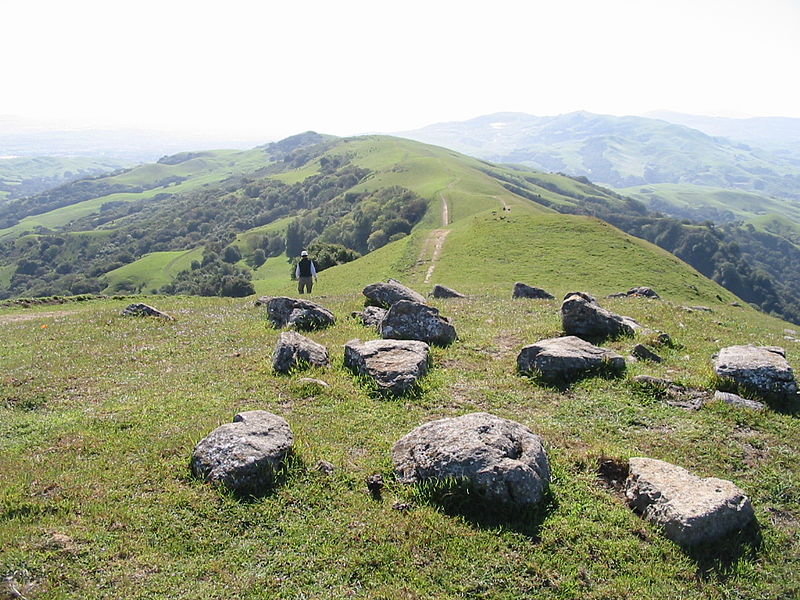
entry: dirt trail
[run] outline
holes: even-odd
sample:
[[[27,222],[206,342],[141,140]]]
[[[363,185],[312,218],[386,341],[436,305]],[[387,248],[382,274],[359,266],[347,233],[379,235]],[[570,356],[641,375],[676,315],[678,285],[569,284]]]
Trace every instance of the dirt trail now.
[[[447,199],[444,193],[440,193],[440,198],[442,202],[441,218],[442,222],[442,227],[431,231],[422,246],[419,257],[416,265],[421,266],[425,264],[429,265],[427,269],[424,281],[426,283],[430,282],[437,263],[441,254],[445,240],[450,231],[449,229],[444,229],[450,224],[449,205]]]
[[[34,312],[35,313],[16,313],[4,315],[0,315],[0,324],[17,322],[40,319],[41,318],[48,318],[66,316],[78,313],[80,311],[70,310],[64,310],[62,311]]]

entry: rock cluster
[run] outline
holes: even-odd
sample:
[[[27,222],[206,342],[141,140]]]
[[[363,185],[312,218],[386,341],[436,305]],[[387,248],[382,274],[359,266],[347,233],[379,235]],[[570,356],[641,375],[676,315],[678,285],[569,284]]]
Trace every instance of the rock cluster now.
[[[366,306],[363,311],[357,312],[353,312],[351,316],[361,321],[361,323],[365,326],[374,328],[379,331],[380,329],[380,325],[387,313],[387,309],[382,308],[375,306]]]
[[[450,320],[440,315],[437,309],[420,303],[403,300],[399,300],[390,307],[379,325],[380,335],[386,339],[417,340],[441,346],[447,346],[453,343],[457,338],[456,331]]]
[[[358,374],[367,376],[373,380],[381,391],[398,395],[410,390],[428,370],[430,357],[429,345],[421,341],[399,340],[372,340],[363,342],[357,338],[346,343],[344,351],[344,365]]]
[[[364,288],[362,292],[366,299],[367,304],[389,309],[388,308],[400,300],[406,300],[425,304],[425,298],[417,292],[405,286],[398,281],[390,278],[387,282],[381,282],[369,285]]]
[[[238,495],[262,495],[270,490],[292,449],[294,441],[292,430],[284,418],[265,411],[257,410],[236,414],[233,422],[219,427],[198,443],[192,454],[191,467],[193,474],[207,482],[223,486]]]
[[[792,369],[785,357],[784,348],[747,345],[722,348],[714,361],[714,371],[720,379],[720,390],[725,391],[735,391],[740,388],[769,399],[783,400],[796,398],[798,389]]]
[[[743,529],[754,519],[754,512],[749,499],[742,490],[729,481],[715,478],[701,478],[680,467],[658,460],[647,458],[631,458],[628,478],[625,483],[625,493],[630,505],[647,520],[660,526],[668,538],[682,545],[692,545],[716,540],[732,532]]]
[[[566,295],[561,307],[562,327],[567,334],[589,339],[602,339],[634,334],[641,327],[633,318],[617,315],[599,305],[594,297],[582,292],[575,292]]]
[[[515,298],[540,299],[556,299],[553,295],[541,288],[531,286],[521,282],[515,282],[512,297]]]
[[[284,297],[272,297],[267,302],[268,317],[276,328],[291,327],[300,330],[313,330],[326,328],[335,324],[335,318],[333,314],[323,307],[310,301]]]
[[[660,296],[652,288],[644,286],[640,286],[629,289],[627,292],[622,292],[609,295],[607,298],[638,297],[653,299],[660,299]]]
[[[530,506],[539,502],[550,481],[550,465],[540,437],[521,424],[486,413],[472,413],[460,417],[436,420],[421,425],[402,438],[394,445],[392,456],[398,481],[408,484],[457,482],[463,484],[482,502],[488,505]]]
[[[275,371],[283,373],[306,366],[313,366],[320,367],[327,366],[329,362],[328,348],[293,331],[287,331],[281,333],[273,355],[273,367]]]
[[[523,348],[517,358],[518,369],[522,373],[536,376],[545,382],[557,384],[568,383],[590,374],[606,371],[616,374],[625,370],[625,359],[613,351],[596,346],[576,336],[561,337],[545,339]]]

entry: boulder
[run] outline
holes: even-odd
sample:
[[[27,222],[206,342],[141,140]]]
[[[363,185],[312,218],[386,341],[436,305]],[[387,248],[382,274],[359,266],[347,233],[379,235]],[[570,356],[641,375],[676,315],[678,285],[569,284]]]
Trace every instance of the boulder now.
[[[792,369],[785,357],[784,348],[747,345],[722,348],[716,357],[713,370],[720,379],[718,388],[722,391],[735,391],[741,388],[768,399],[796,399],[798,389]]]
[[[146,304],[142,303],[134,303],[127,306],[122,312],[122,316],[146,316],[162,318],[169,320],[174,320],[173,317]]]
[[[607,298],[641,297],[652,299],[660,299],[660,297],[652,288],[644,286],[640,286],[632,288],[626,292],[615,293],[607,296]]]
[[[362,342],[358,338],[345,343],[344,365],[357,373],[372,378],[380,390],[399,395],[413,387],[428,370],[430,349],[427,343],[419,341],[395,340],[373,340]]]
[[[539,502],[550,481],[550,466],[540,437],[521,424],[486,413],[473,413],[459,417],[436,420],[421,425],[399,440],[394,446],[392,454],[397,480],[405,484],[418,484],[428,482],[439,482],[446,484],[451,481],[466,484],[473,497],[485,504],[527,507]]]
[[[629,317],[617,315],[601,307],[592,296],[581,293],[573,293],[565,298],[561,308],[563,330],[569,335],[593,339],[602,339],[624,335],[633,335],[636,330],[642,328],[636,321]]]
[[[283,373],[289,372],[293,369],[309,366],[323,367],[329,364],[329,356],[326,347],[303,336],[293,331],[287,331],[281,333],[273,355],[273,370]]]
[[[400,300],[390,307],[380,325],[380,335],[385,339],[419,340],[431,344],[446,346],[452,344],[457,338],[456,331],[450,320],[440,315],[437,309],[424,304],[404,300]]]
[[[521,282],[515,282],[512,297],[515,298],[542,299],[556,299],[553,295],[541,288],[531,286]]]
[[[312,330],[325,328],[335,324],[335,317],[330,311],[315,303],[305,300],[295,299],[287,297],[272,297],[267,303],[268,317],[275,327],[280,328],[289,326],[299,330]]]
[[[766,405],[760,402],[744,398],[736,394],[718,391],[716,391],[714,395],[714,399],[735,406],[753,409],[754,410],[764,410]]]
[[[438,284],[434,286],[434,287],[430,295],[435,298],[443,299],[448,298],[466,298],[466,296],[450,288]]]
[[[639,360],[652,362],[659,363],[663,362],[663,358],[642,344],[638,344],[632,349],[631,354],[632,356]]]
[[[375,306],[366,306],[363,311],[357,312],[353,312],[351,316],[361,321],[364,326],[375,328],[378,332],[380,329],[380,324],[386,315],[387,311],[386,309]]]
[[[628,478],[625,483],[625,493],[631,507],[649,521],[661,527],[668,538],[682,545],[693,545],[716,540],[730,533],[743,529],[755,518],[750,500],[743,491],[730,481],[713,478],[701,478],[680,467],[658,460],[647,458],[631,458]]]
[[[544,382],[553,383],[567,383],[590,374],[604,371],[619,372],[625,370],[625,359],[613,351],[596,346],[576,336],[568,336],[545,339],[523,348],[516,359],[520,372],[537,376]]]
[[[266,411],[257,410],[238,413],[233,422],[218,427],[196,445],[191,458],[191,469],[194,475],[207,482],[222,486],[241,496],[263,495],[274,485],[277,474],[284,468],[285,460],[292,449],[294,441],[292,432],[286,420]]]
[[[417,292],[403,285],[395,279],[390,279],[386,282],[381,282],[369,285],[365,287],[362,293],[366,296],[366,304],[377,306],[384,308],[388,308],[399,300],[407,300],[424,304],[426,299]]]

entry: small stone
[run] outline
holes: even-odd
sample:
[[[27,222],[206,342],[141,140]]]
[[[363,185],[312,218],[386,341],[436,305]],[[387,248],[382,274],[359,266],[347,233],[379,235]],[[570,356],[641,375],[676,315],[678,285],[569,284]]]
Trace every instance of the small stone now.
[[[323,473],[327,475],[331,475],[336,471],[336,467],[331,463],[327,461],[323,460],[319,460],[315,466],[315,470]]]
[[[298,379],[297,382],[298,384],[315,386],[322,388],[329,388],[330,384],[320,379],[314,378],[304,377]]]
[[[192,455],[191,468],[194,475],[209,483],[220,485],[239,495],[262,495],[272,487],[293,446],[294,440],[291,429],[285,419],[266,411],[256,410],[238,413],[232,422],[218,427],[196,445]]]
[[[438,299],[457,298],[463,298],[467,297],[463,294],[445,286],[439,285],[437,283],[430,294],[430,296]]]
[[[471,492],[466,498],[471,498],[488,506],[508,506],[525,507],[534,505],[540,501],[550,481],[550,466],[540,437],[521,424],[486,413],[472,413],[460,417],[435,420],[421,425],[399,440],[393,448],[392,456],[398,481],[405,484],[438,483],[453,483],[466,485]]]
[[[623,357],[613,351],[596,346],[576,336],[566,336],[546,339],[525,347],[520,352],[517,359],[518,370],[522,373],[539,377],[542,381],[555,384],[568,383],[585,376],[607,370],[619,373],[625,369],[625,362]]]
[[[404,393],[413,387],[421,377],[427,373],[430,359],[430,347],[425,342],[410,340],[373,340],[362,342],[358,338],[345,343],[344,365],[357,373],[367,376],[374,380],[380,390],[398,395]]]
[[[701,478],[680,467],[659,460],[637,457],[629,460],[629,475],[625,484],[626,496],[631,507],[649,521],[662,527],[665,535],[670,539],[682,545],[693,545],[705,542],[712,542],[732,532],[743,529],[755,518],[752,506],[749,499],[742,490],[729,481],[713,478]]]
[[[716,391],[714,395],[714,399],[735,406],[753,409],[754,410],[764,410],[767,406],[760,402],[744,398],[736,394],[719,391]]]
[[[122,311],[122,315],[127,316],[146,316],[162,318],[168,320],[175,320],[173,317],[149,305],[142,303],[135,303],[129,305]]]
[[[649,349],[643,344],[637,344],[633,349],[631,353],[633,356],[639,360],[648,361],[652,362],[659,363],[663,362],[663,358],[654,352]]]
[[[425,303],[425,298],[417,292],[405,286],[395,279],[390,279],[386,282],[381,282],[369,285],[364,288],[362,292],[366,298],[367,304],[381,307],[387,309],[400,300],[406,300],[423,304]]]
[[[294,331],[286,331],[281,333],[273,355],[273,367],[276,372],[286,373],[296,369],[301,369],[308,366],[323,367],[329,364],[328,350],[322,345],[309,339]]]
[[[374,500],[382,500],[382,492],[384,485],[384,480],[382,474],[378,473],[372,475],[367,478],[366,483],[368,489]]]
[[[541,288],[531,286],[521,282],[516,282],[513,289],[512,298],[541,299],[551,300],[556,298],[552,294]]]
[[[450,320],[440,315],[437,309],[420,303],[403,300],[399,300],[390,307],[380,324],[380,335],[386,339],[417,340],[432,344],[442,346],[447,346],[453,343],[457,338],[456,331]]]

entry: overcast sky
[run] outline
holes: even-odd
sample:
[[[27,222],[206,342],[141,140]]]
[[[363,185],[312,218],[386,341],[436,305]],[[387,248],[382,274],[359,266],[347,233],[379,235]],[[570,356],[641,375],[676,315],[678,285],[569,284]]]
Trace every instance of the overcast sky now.
[[[199,0],[0,0],[0,115],[51,117],[64,123],[165,128],[274,139],[309,129],[339,135],[396,131],[502,111],[552,115],[579,110],[610,114],[639,114],[658,109],[727,116],[800,116],[800,78],[796,75],[800,49],[800,0],[649,0],[405,1]]]

